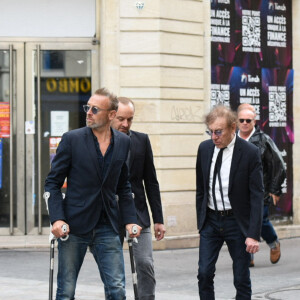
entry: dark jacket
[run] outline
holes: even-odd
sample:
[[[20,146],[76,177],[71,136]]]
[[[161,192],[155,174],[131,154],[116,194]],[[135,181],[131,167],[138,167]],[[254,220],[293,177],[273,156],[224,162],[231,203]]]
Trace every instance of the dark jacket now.
[[[263,210],[263,188],[262,167],[260,153],[258,148],[242,139],[237,136],[236,139],[233,152],[229,178],[229,183],[228,194],[231,206],[235,217],[244,236],[258,240],[260,239]],[[198,150],[196,169],[196,199],[197,219],[198,229],[200,233],[206,218],[206,213],[209,195],[209,189],[210,169],[215,146],[212,140],[208,140],[201,143]]]
[[[146,194],[150,206],[153,220],[154,223],[159,223],[163,224],[163,217],[161,199],[159,185],[153,160],[153,154],[149,138],[147,134],[134,131],[130,131],[131,145],[130,143],[129,166],[130,178],[129,180],[131,184],[132,190],[135,196],[135,204],[138,217],[138,222],[141,227],[150,227],[150,218],[146,198]]]
[[[136,213],[130,187],[128,169],[126,162],[130,144],[129,137],[113,129],[114,139],[114,144],[111,162],[106,173],[105,178],[101,181],[101,172],[94,140],[92,130],[87,127],[82,128],[70,131],[64,134],[58,147],[56,155],[52,162],[51,170],[45,182],[45,191],[50,193],[50,197],[48,201],[50,220],[53,223],[58,220],[63,220],[69,224],[70,228],[70,233],[79,234],[84,234],[94,229],[97,224],[104,209],[116,233],[119,233],[120,221],[120,216],[123,221],[123,225],[137,222],[136,217]],[[67,179],[67,187],[66,196],[64,200],[60,191],[66,177]],[[120,195],[117,203],[116,194]]]
[[[264,200],[265,204],[269,204],[271,199],[268,193],[271,193],[279,196],[282,192],[281,190],[281,186],[284,181],[286,177],[286,172],[284,163],[280,152],[272,139],[266,134],[256,125],[254,133],[248,141],[257,146],[260,150],[263,167],[263,177],[265,193],[264,194]]]

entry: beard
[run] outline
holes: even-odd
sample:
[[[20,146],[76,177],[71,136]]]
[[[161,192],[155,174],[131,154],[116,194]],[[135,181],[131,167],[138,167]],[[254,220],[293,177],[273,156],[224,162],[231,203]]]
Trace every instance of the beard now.
[[[108,122],[102,120],[101,122],[91,122],[90,120],[86,119],[86,126],[92,129],[97,129],[103,127],[105,127],[106,126]]]
[[[86,126],[92,129],[95,129],[101,127],[99,124],[89,124],[87,120],[86,122]]]

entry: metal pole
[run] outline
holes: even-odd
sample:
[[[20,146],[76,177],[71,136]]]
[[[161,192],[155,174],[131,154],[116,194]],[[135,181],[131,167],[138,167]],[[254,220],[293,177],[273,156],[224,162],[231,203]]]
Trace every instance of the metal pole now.
[[[41,165],[41,142],[42,144],[41,137],[41,73],[41,67],[40,60],[41,62],[40,53],[40,45],[37,45],[37,99],[37,134],[38,134],[37,138],[38,148],[37,154],[38,162],[38,172],[37,176],[38,184],[37,182],[38,188],[38,192],[37,196],[38,200],[38,233],[42,235],[42,203],[41,199],[42,195],[41,178],[41,172],[42,174]]]
[[[13,115],[14,111],[13,92],[13,46],[9,44],[9,92],[10,122],[10,135],[9,139],[10,143],[10,152],[9,150],[10,162],[9,161],[10,169],[9,174],[10,182],[10,224],[10,235],[13,235],[14,229],[14,220],[13,195],[14,191],[13,186],[14,182],[13,177],[13,155],[14,151],[13,136],[13,122],[14,120]]]
[[[53,298],[53,284],[54,266],[54,260],[55,242],[56,239],[55,239],[54,237],[51,241],[50,246],[50,263],[49,280],[49,300],[52,300]]]
[[[138,295],[137,282],[137,275],[135,267],[135,263],[133,253],[133,247],[132,249],[133,243],[133,239],[129,238],[128,239],[128,245],[130,257],[131,268],[132,274],[133,287],[134,291],[135,300],[137,300],[139,299]]]

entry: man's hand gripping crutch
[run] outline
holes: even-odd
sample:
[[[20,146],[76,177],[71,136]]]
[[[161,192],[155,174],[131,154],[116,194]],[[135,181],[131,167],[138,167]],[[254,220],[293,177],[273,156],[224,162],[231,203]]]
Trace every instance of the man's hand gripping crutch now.
[[[133,251],[133,242],[138,243],[138,241],[136,237],[131,237],[139,233],[140,227],[136,225],[134,225],[130,228],[131,232],[131,235],[128,229],[127,231],[127,228],[128,224],[126,227],[126,239],[128,243],[129,252],[130,256],[131,269],[132,273],[132,279],[134,292],[135,300],[137,300],[139,299],[138,295],[137,282],[137,276],[135,263]]]

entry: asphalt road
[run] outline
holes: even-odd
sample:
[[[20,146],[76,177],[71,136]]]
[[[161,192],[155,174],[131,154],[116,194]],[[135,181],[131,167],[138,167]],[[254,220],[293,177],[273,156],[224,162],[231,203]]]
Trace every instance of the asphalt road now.
[[[49,259],[49,250],[44,248],[28,248],[24,249],[0,249],[0,300],[39,300],[48,299]],[[251,269],[253,292],[252,299],[295,300],[300,300],[300,261],[299,256],[300,238],[293,238],[281,240],[282,256],[278,264],[272,265],[269,260],[269,249],[266,244],[262,242],[260,252],[255,255],[255,267]],[[198,248],[187,249],[154,251],[155,266],[157,282],[156,300],[194,300],[199,299],[198,295],[196,273],[197,275]],[[89,300],[104,299],[103,285],[98,274],[97,267],[91,254],[88,252],[79,276],[76,293],[76,300]],[[232,283],[233,279],[231,265],[231,260],[225,245],[221,250],[217,266],[215,284],[216,300],[234,299],[235,291]],[[124,251],[125,256],[127,288],[127,299],[134,299],[132,285],[128,251]],[[55,271],[58,268],[55,263]]]

